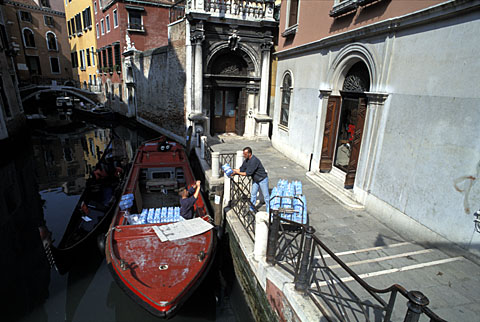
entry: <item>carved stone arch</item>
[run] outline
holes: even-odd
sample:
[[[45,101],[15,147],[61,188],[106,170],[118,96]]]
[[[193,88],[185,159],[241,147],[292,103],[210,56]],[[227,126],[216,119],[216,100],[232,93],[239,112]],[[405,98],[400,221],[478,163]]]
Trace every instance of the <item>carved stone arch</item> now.
[[[224,55],[230,53],[235,56],[243,59],[245,63],[247,68],[248,74],[247,76],[258,76],[260,72],[260,65],[258,60],[253,49],[249,48],[249,46],[244,44],[239,43],[237,50],[233,51],[230,50],[228,43],[223,42],[221,43],[217,43],[209,47],[208,54],[206,58],[206,73],[211,75],[214,68],[213,64],[220,55]]]
[[[377,90],[378,77],[376,59],[374,55],[362,44],[354,43],[343,48],[334,59],[329,69],[327,79],[333,94],[338,94],[344,85],[345,79],[351,68],[358,62],[363,62],[368,70],[370,85],[369,91],[373,92]]]

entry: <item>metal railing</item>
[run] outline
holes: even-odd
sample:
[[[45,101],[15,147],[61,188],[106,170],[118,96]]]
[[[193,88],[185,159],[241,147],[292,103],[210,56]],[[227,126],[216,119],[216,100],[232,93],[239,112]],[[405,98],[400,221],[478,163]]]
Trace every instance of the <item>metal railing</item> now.
[[[267,263],[279,266],[287,272],[292,275],[296,291],[309,296],[328,321],[391,321],[394,314],[394,309],[398,294],[402,295],[407,303],[406,315],[401,307],[395,313],[396,319],[404,315],[404,322],[417,322],[423,313],[432,321],[440,322],[445,321],[428,308],[429,299],[419,291],[408,291],[400,285],[394,284],[384,289],[375,288],[367,283],[349,267],[315,235],[315,229],[311,226],[286,219],[282,214],[284,209],[270,209],[268,241],[266,257]],[[258,210],[250,201],[251,178],[243,176],[234,176],[230,179],[230,208],[242,224],[252,241],[255,241],[255,215]]]
[[[250,195],[252,180],[250,177],[246,176],[236,176],[230,178],[230,207],[244,227],[253,242],[255,238],[255,215],[259,210],[251,203],[250,199]]]
[[[241,165],[236,165],[235,159],[236,157],[236,152],[219,152],[218,155],[218,163],[219,167],[217,169],[213,169],[212,164],[213,164],[212,159],[212,153],[214,152],[210,145],[208,143],[206,139],[205,138],[203,142],[204,146],[204,156],[203,156],[206,162],[210,167],[213,171],[218,171],[218,175],[221,176],[223,175],[223,170],[221,169],[221,165],[223,165],[227,163],[233,168],[235,167],[239,167]]]
[[[296,290],[309,296],[317,307],[328,320],[353,321],[391,321],[397,294],[401,294],[408,302],[404,321],[409,322],[417,321],[423,313],[433,321],[444,321],[428,308],[429,301],[420,291],[408,291],[397,283],[385,289],[377,289],[368,284],[341,260],[315,235],[315,229],[310,226],[297,223],[281,217],[279,210],[271,210],[267,251],[267,262],[273,265],[278,265],[293,276]]]

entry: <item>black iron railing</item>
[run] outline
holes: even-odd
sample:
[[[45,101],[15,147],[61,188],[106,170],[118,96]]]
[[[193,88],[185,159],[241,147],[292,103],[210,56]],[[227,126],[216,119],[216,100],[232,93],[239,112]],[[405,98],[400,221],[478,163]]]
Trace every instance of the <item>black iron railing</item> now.
[[[294,276],[295,290],[307,294],[311,298],[322,313],[328,320],[353,321],[391,321],[397,294],[401,294],[408,302],[408,306],[404,321],[409,322],[417,321],[423,313],[433,321],[444,321],[428,308],[429,300],[419,291],[408,291],[400,285],[395,284],[385,289],[378,289],[369,285],[332,252],[315,234],[315,228],[292,221],[281,217],[280,211],[271,209],[267,253],[267,262],[273,265],[278,265]]]
[[[212,155],[213,150],[207,143],[206,141],[205,144],[205,154],[204,156],[205,160],[210,167],[211,169],[212,163],[212,158],[211,153]]]
[[[219,154],[219,164],[220,166],[218,170],[219,175],[221,176],[223,175],[223,171],[221,168],[221,166],[227,163],[233,168],[237,166],[235,163],[236,153],[237,152],[222,152],[220,153]],[[207,164],[212,168],[212,153],[214,152],[210,145],[209,146],[207,141],[205,141],[204,146],[205,144],[204,153],[205,153],[204,158]]]
[[[255,215],[259,210],[251,203],[250,198],[250,194],[252,181],[250,177],[237,175],[230,179],[230,197],[231,195],[230,207],[244,227],[253,242],[255,238]]]

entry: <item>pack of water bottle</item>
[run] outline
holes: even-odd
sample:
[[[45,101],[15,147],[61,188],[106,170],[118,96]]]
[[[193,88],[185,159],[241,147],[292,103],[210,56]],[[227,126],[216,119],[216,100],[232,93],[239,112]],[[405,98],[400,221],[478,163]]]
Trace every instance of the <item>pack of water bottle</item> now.
[[[162,207],[160,208],[153,208],[143,209],[141,213],[135,215],[136,217],[130,216],[132,220],[128,219],[130,224],[141,224],[164,223],[168,223],[177,222],[185,219],[180,215],[180,207]]]
[[[289,182],[285,179],[280,179],[277,184],[272,190],[270,197],[270,208],[273,210],[282,210],[279,215],[283,218],[305,224],[307,223],[307,215],[306,198],[303,194],[302,184],[301,181],[295,181]]]
[[[223,172],[229,177],[233,174],[233,170],[232,170],[230,165],[227,163],[222,166],[222,168]]]
[[[122,196],[120,201],[119,204],[119,208],[124,211],[132,207],[133,205],[133,201],[134,197],[132,193],[130,193]]]

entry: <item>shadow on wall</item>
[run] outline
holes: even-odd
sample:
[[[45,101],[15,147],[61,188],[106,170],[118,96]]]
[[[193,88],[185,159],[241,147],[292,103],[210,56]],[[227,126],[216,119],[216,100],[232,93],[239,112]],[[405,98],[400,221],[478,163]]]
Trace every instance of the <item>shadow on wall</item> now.
[[[151,49],[135,55],[133,64],[132,65],[135,84],[134,95],[133,99],[129,96],[133,93],[127,93],[127,102],[136,104],[137,113],[137,117],[153,123],[166,130],[182,137],[185,135],[186,126],[185,103],[185,85],[186,81],[185,68],[185,21],[169,27],[171,37],[167,46]]]

